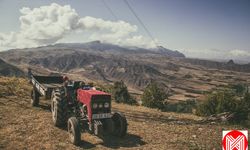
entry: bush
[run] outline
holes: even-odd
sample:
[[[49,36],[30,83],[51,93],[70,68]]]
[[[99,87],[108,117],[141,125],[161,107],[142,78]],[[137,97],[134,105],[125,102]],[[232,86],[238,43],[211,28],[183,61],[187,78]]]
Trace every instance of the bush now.
[[[187,99],[189,100],[179,102],[177,103],[169,103],[166,105],[165,106],[164,111],[168,111],[182,113],[193,113],[193,111],[196,107],[197,103],[195,99]]]
[[[163,89],[159,87],[157,83],[152,83],[146,87],[143,93],[142,98],[142,105],[147,107],[154,108],[164,109],[164,102],[167,97],[167,95]]]
[[[223,91],[216,91],[207,96],[207,98],[202,104],[198,105],[197,110],[198,111],[196,111],[198,115],[207,116],[220,113],[227,112],[234,114],[234,118],[231,123],[235,123],[242,124],[244,125],[250,121],[250,93],[246,92],[243,95],[239,96],[237,92],[238,91],[227,89]]]
[[[131,104],[136,104],[136,102],[134,98],[132,98],[128,91],[127,87],[123,81],[118,81],[114,83],[113,89],[112,91],[115,101],[119,103],[125,103],[129,104],[133,105]]]
[[[207,116],[214,114],[216,114],[226,112],[233,112],[235,111],[237,106],[237,101],[234,92],[231,90],[224,90],[222,91],[216,91],[208,95],[207,94],[207,98],[202,104],[198,105],[197,112],[198,115]]]
[[[242,84],[234,84],[230,86],[234,91],[235,89],[236,94],[240,96],[241,95],[245,95],[243,94],[247,92],[247,90],[248,90],[246,85]]]
[[[176,112],[185,113],[192,113],[194,108],[196,108],[196,103],[197,105],[196,100],[192,99],[188,99],[188,100],[181,102],[177,105],[177,107]]]
[[[244,97],[240,100],[238,105],[237,105],[235,113],[236,117],[235,123],[236,122],[240,122],[244,121],[243,122],[247,120],[250,121],[250,93],[245,93]]]

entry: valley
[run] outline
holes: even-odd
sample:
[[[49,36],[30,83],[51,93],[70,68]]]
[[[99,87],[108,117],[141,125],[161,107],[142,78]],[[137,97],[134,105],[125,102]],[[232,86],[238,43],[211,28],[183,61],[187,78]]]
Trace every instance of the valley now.
[[[232,63],[224,63],[202,60],[185,58],[185,56],[177,51],[173,51],[160,47],[157,49],[146,49],[122,47],[115,45],[95,41],[93,42],[78,44],[58,44],[35,48],[21,49],[16,49],[3,52],[0,53],[0,58],[4,59],[5,61],[17,66],[26,72],[29,66],[35,74],[67,74],[71,79],[83,80],[86,82],[95,82],[99,84],[111,84],[116,81],[123,80],[128,86],[130,91],[136,95],[140,95],[146,86],[153,81],[159,83],[169,94],[169,99],[172,102],[184,101],[190,99],[201,100],[204,98],[204,94],[208,93],[214,89],[233,84],[241,83],[246,84],[250,84],[249,71],[250,65],[240,65]]]

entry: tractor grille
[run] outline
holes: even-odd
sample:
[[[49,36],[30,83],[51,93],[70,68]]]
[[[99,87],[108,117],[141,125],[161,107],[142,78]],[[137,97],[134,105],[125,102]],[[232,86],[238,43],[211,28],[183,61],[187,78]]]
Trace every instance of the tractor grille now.
[[[106,113],[110,113],[111,111],[111,97],[108,95],[94,95],[96,96],[92,96],[92,102],[91,100],[92,104],[91,102],[92,108],[92,113],[95,114]],[[107,108],[104,107],[104,105],[107,101],[109,103],[109,107]],[[98,106],[95,110],[93,107],[93,104],[96,103]],[[101,108],[99,108],[99,105],[102,104],[103,107]]]
[[[110,108],[98,108],[96,109],[92,109],[92,113],[95,114],[108,113],[112,112],[110,110]]]

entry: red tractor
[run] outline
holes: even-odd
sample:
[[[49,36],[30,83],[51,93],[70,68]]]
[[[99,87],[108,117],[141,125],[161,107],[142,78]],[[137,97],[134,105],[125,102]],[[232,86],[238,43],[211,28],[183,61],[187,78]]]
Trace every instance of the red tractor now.
[[[125,117],[122,113],[118,112],[111,112],[111,95],[102,91],[94,90],[89,87],[84,86],[80,86],[80,82],[73,82],[73,83],[63,87],[59,88],[53,90],[51,97],[52,102],[51,103],[52,116],[55,126],[59,127],[63,126],[67,124],[68,130],[70,136],[70,140],[73,144],[78,145],[81,140],[81,132],[87,131],[91,133],[100,137],[105,134],[110,134],[121,137],[127,134],[127,121]]]
[[[88,131],[96,135],[102,135],[106,133],[121,137],[127,134],[127,121],[125,117],[122,113],[118,112],[111,112],[111,95],[104,92],[92,89],[91,86],[83,86],[82,81],[71,81],[65,76],[36,76],[31,74],[30,76],[33,87],[31,94],[31,105],[35,107],[39,105],[39,97],[43,96],[47,99],[51,99],[51,104],[52,118],[55,126],[60,127],[64,127],[67,123],[71,142],[76,145],[80,143],[81,139],[81,132]]]

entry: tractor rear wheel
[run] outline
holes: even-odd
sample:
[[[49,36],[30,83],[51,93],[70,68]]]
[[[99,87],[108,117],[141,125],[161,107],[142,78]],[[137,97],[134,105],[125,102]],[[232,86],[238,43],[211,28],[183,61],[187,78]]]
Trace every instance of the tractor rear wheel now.
[[[34,87],[31,92],[31,105],[34,106],[38,106],[39,104],[39,97],[40,95],[37,91],[37,89],[36,91]]]
[[[81,140],[81,132],[79,123],[76,117],[70,117],[68,120],[68,131],[70,139],[71,140],[69,141],[75,145],[79,145]]]
[[[63,91],[58,90],[54,90],[56,91],[53,91],[52,95],[51,106],[52,118],[55,126],[60,127],[64,127],[66,125],[67,121],[67,108],[66,97],[64,95]]]
[[[127,124],[128,126],[126,118],[123,114],[119,112],[115,112],[112,117],[112,118],[114,125],[113,134],[116,136],[122,137],[126,135],[127,131]]]

